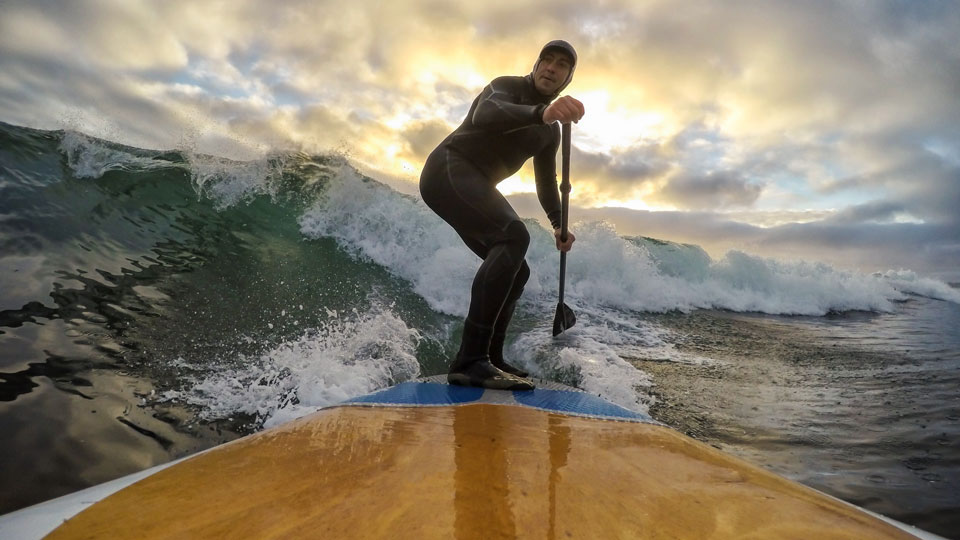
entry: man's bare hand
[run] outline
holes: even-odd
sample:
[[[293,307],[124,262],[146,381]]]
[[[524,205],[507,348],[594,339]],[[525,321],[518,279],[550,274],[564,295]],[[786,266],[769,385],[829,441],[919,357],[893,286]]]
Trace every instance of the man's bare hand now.
[[[572,122],[577,123],[585,114],[584,107],[581,102],[570,96],[563,96],[553,102],[545,109],[542,117],[545,124],[549,124],[558,121],[562,123]]]
[[[562,243],[561,238],[561,231],[559,228],[554,230],[556,245],[557,249],[563,252],[567,252],[571,250],[572,245],[575,240],[575,236],[572,232],[568,230],[567,235],[567,241]]]

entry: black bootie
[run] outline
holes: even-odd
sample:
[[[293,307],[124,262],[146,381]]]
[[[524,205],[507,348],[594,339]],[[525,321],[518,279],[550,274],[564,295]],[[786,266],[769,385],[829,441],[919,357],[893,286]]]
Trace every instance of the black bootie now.
[[[499,369],[509,374],[522,378],[527,377],[530,373],[509,364],[504,360],[503,351],[505,340],[505,333],[497,332],[493,334],[490,344],[489,351],[490,360],[493,365]]]
[[[511,375],[500,370],[491,363],[488,351],[493,332],[492,328],[477,325],[468,320],[466,320],[460,350],[451,366],[447,379],[450,384],[505,390],[531,390],[535,387],[531,382]]]

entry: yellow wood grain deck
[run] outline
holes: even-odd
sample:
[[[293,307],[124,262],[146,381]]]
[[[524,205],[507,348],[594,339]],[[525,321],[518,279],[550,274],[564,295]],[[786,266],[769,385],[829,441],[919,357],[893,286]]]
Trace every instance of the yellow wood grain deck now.
[[[645,424],[591,420],[507,405],[475,404],[452,407],[406,408],[332,408],[278,428],[241,439],[161,471],[95,504],[54,531],[48,538],[171,539],[200,538],[445,538],[460,539],[523,538],[723,539],[728,538],[862,539],[913,538],[904,532],[855,509],[727,455],[664,427]]]

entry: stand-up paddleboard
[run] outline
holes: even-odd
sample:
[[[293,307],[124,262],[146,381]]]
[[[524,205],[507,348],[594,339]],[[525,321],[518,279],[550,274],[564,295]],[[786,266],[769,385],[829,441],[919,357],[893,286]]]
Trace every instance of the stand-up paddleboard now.
[[[366,538],[751,538],[882,539],[939,537],[864,510],[778,476],[691,439],[647,417],[572,388],[543,381],[531,392],[513,392],[449,386],[438,377],[406,382],[154,469],[0,517],[0,538],[68,538]]]

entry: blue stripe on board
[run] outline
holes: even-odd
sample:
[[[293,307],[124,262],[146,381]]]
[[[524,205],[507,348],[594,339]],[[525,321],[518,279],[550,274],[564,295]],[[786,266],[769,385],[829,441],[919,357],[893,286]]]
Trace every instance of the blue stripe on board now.
[[[466,403],[479,400],[485,389],[433,383],[413,382],[405,382],[395,386],[370,394],[350,399],[344,403],[390,404],[401,405],[449,405]]]
[[[613,418],[621,418],[652,422],[652,418],[644,414],[629,410],[589,394],[577,391],[564,391],[541,389],[536,389],[532,391],[517,391],[513,393],[514,399],[519,403],[531,407],[566,413]]]

